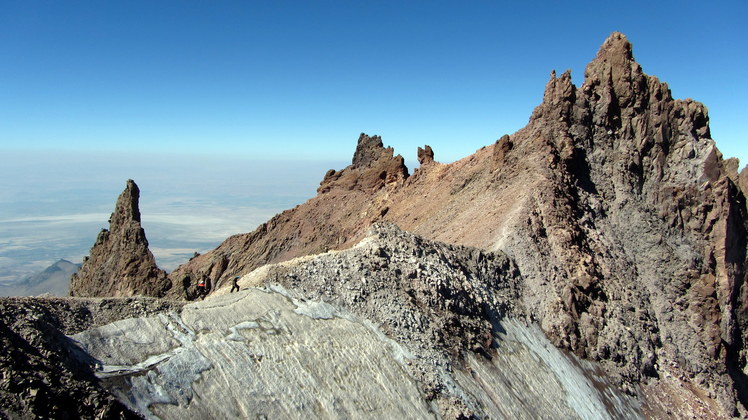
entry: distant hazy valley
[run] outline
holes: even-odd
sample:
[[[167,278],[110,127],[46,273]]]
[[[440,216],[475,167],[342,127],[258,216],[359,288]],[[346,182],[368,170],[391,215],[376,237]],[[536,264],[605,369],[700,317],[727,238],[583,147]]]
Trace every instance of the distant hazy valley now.
[[[150,244],[160,266],[169,271],[188,260],[196,252],[203,252],[213,248],[230,235],[251,230],[278,212],[298,204],[313,196],[318,183],[318,174],[341,164],[333,162],[258,161],[234,159],[175,157],[169,158],[148,156],[138,157],[140,164],[133,175],[132,165],[119,162],[107,162],[105,156],[66,156],[62,159],[43,151],[34,155],[22,154],[11,156],[0,167],[0,285],[11,285],[43,271],[60,259],[79,264],[88,253],[97,233],[105,227],[112,210],[112,203],[121,189],[122,180],[138,175],[139,184],[148,186],[141,203]],[[37,164],[33,175],[21,177],[16,176],[30,158]]]

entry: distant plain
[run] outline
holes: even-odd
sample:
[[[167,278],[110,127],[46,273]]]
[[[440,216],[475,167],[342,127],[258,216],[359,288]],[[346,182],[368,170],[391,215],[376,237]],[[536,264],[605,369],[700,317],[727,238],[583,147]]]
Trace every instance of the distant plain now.
[[[143,227],[159,266],[169,272],[196,253],[208,251],[233,234],[250,232],[278,212],[301,203],[314,196],[318,185],[327,169],[344,167],[347,162],[254,160],[247,158],[208,156],[134,154],[130,155],[84,154],[44,151],[5,152],[5,160],[0,168],[0,283],[9,284],[41,271],[59,259],[79,263],[88,252],[102,228],[108,228],[108,219],[127,179],[134,179],[141,191],[140,206]]]

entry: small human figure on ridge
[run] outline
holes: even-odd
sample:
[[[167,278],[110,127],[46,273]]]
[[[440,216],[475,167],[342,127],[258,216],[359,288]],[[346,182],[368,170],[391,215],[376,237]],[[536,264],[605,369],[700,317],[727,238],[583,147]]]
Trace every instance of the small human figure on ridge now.
[[[203,298],[204,299],[207,294],[206,285],[206,283],[204,277],[198,282],[197,288],[198,296]]]
[[[237,281],[238,281],[240,277],[239,276],[235,276],[232,281],[232,287],[230,293],[233,293],[236,289],[237,293],[239,291],[239,287]]]

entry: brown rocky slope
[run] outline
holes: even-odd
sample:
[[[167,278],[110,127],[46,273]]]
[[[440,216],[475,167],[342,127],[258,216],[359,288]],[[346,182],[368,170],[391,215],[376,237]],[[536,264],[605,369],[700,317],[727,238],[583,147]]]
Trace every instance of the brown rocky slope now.
[[[437,163],[429,147],[419,153],[420,168],[410,176],[401,159],[378,138],[361,134],[351,166],[325,174],[316,198],[272,218],[253,232],[228,238],[221,246],[186,263],[170,274],[170,297],[194,297],[194,278],[209,277],[215,287],[262,265],[332,249],[346,248],[358,242],[372,223],[383,219],[431,240],[502,251],[514,260],[522,278],[521,303],[554,344],[600,363],[632,392],[655,395],[691,392],[698,399],[717,401],[727,415],[745,414],[748,403],[745,344],[746,324],[746,203],[740,184],[745,185],[745,169],[740,177],[732,160],[724,161],[710,136],[706,107],[696,101],[673,99],[666,84],[645,74],[633,58],[631,45],[622,34],[612,33],[587,68],[583,85],[574,87],[569,73],[551,75],[542,102],[534,111],[527,126],[464,159],[448,165]],[[675,378],[681,388],[667,388],[658,378]]]
[[[354,244],[372,222],[382,219],[430,239],[503,251],[514,258],[526,283],[522,299],[554,344],[602,363],[629,382],[667,374],[692,382],[720,401],[729,413],[748,402],[745,386],[745,344],[746,209],[737,174],[727,167],[710,136],[706,107],[694,101],[673,99],[666,84],[642,72],[624,35],[613,33],[586,69],[582,87],[573,86],[569,72],[549,79],[542,104],[536,108],[527,127],[449,166],[427,160],[410,178],[389,149],[382,149],[380,138],[361,135],[355,156],[378,156],[363,162],[357,160],[339,173],[331,171],[322,181],[317,198],[275,217],[250,234],[234,236],[213,251],[179,268],[170,276],[175,284],[188,272],[205,272],[217,283],[266,263]]]

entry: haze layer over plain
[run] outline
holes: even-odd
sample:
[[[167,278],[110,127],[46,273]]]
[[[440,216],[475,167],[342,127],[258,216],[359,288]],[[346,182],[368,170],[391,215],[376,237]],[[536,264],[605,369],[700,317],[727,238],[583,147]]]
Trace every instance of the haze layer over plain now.
[[[338,162],[302,161],[259,161],[213,157],[203,158],[180,156],[119,156],[115,159],[108,155],[41,152],[5,153],[7,159],[0,167],[0,282],[13,282],[44,269],[61,258],[79,263],[88,252],[99,231],[107,226],[112,206],[126,179],[133,178],[144,186],[141,201],[143,221],[152,250],[160,266],[169,270],[186,261],[195,252],[203,252],[214,247],[230,235],[251,230],[278,212],[302,202],[314,195],[322,174],[331,167],[340,166]]]

